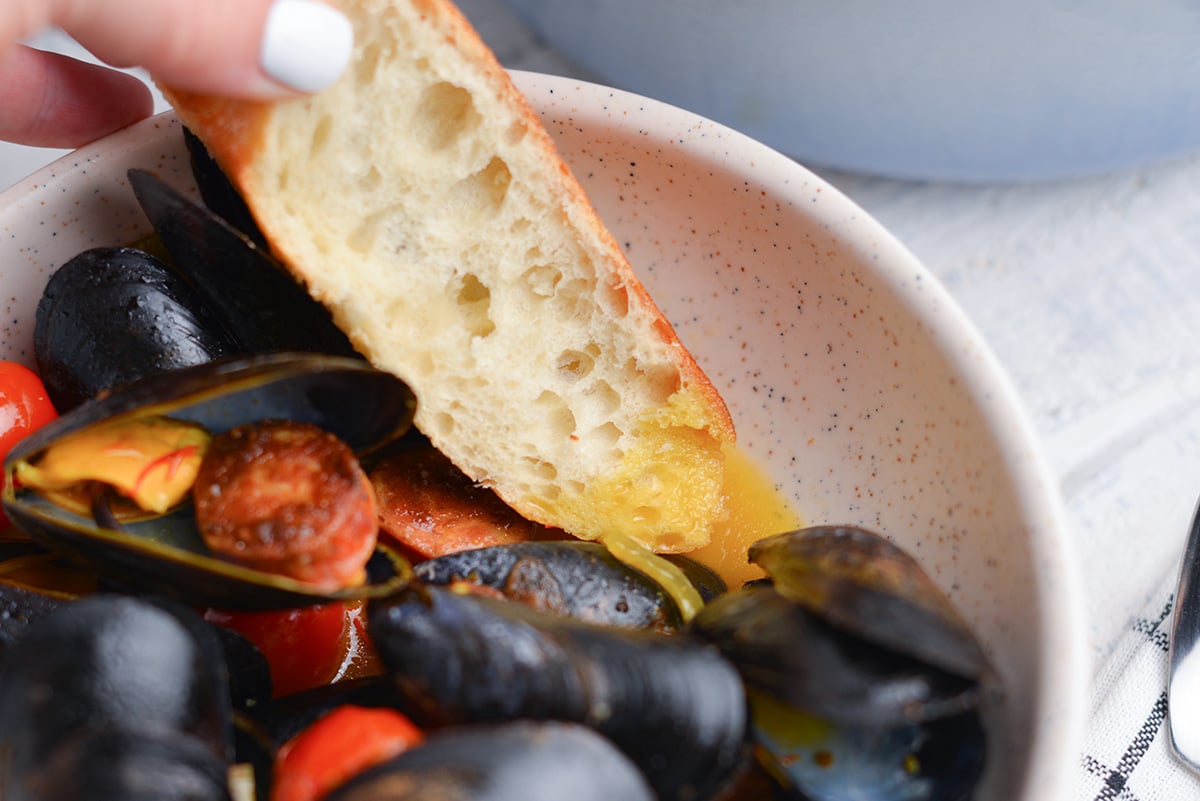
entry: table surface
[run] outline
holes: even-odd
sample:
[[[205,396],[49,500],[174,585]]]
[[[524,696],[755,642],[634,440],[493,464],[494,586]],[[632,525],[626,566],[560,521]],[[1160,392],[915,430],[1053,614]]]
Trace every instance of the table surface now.
[[[943,283],[991,345],[1015,386],[1060,483],[1086,598],[1090,655],[1098,672],[1123,633],[1166,584],[1174,585],[1185,534],[1200,488],[1195,462],[1200,449],[1200,286],[1200,153],[1187,157],[1085,178],[1013,185],[956,185],[897,181],[811,167],[892,231]],[[458,3],[507,67],[592,79],[586,72],[539,42],[499,0],[462,0]],[[0,189],[63,153],[0,144]],[[53,31],[33,43],[79,55],[77,45]]]

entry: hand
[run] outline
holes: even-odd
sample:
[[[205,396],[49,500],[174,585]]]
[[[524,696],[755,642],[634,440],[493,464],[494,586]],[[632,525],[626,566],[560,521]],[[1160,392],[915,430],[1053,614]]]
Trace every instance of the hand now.
[[[321,0],[0,0],[0,140],[50,147],[77,147],[153,113],[153,101],[148,88],[136,76],[21,45],[16,42],[51,26],[59,26],[102,61],[115,67],[145,67],[156,80],[176,88],[233,97],[275,99],[319,90],[334,82],[348,63],[354,38],[347,18]]]

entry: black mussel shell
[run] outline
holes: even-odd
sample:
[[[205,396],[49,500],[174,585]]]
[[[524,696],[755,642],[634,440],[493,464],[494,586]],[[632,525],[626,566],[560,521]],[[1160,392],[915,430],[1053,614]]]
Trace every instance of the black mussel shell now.
[[[51,798],[97,798],[102,790],[111,798],[152,798],[142,769],[153,769],[161,798],[224,798],[222,783],[213,788],[206,778],[223,777],[232,753],[232,724],[220,649],[213,633],[196,614],[185,608],[121,596],[97,595],[66,604],[25,634],[0,666],[0,751],[6,755],[4,769],[0,771],[0,796],[9,801]],[[207,792],[194,796],[170,792],[177,782],[198,782]]]
[[[983,723],[984,692],[992,676],[982,649],[946,599],[911,557],[874,532],[846,527],[814,527],[769,538],[751,547],[750,556],[770,577],[713,600],[691,620],[690,633],[715,644],[743,676],[749,697],[756,752],[778,778],[812,801],[908,799],[915,801],[966,801],[983,771],[987,740]]]
[[[425,743],[367,771],[338,788],[326,798],[330,801],[419,801],[430,799],[467,799],[479,801],[652,801],[656,798],[637,769],[619,750],[598,734],[582,726],[563,723],[525,721],[487,726],[476,726],[433,734]]]
[[[95,592],[94,586],[78,593],[64,588],[51,589],[47,586],[33,586],[11,581],[4,575],[14,561],[28,561],[16,557],[0,563],[0,592],[0,661],[4,658],[20,639],[39,622],[66,605]],[[263,704],[273,696],[269,664],[262,652],[246,638],[235,631],[213,624],[205,623],[213,630],[223,653],[231,701],[235,708],[248,708]],[[39,563],[33,570],[57,567],[64,563],[63,557],[43,549],[36,557]]]
[[[415,396],[403,381],[360,360],[319,354],[280,352],[219,361],[167,373],[151,375],[121,390],[94,400],[69,414],[61,416],[21,441],[9,454],[5,465],[30,458],[60,437],[98,423],[120,418],[159,415],[197,423],[212,433],[222,433],[245,423],[269,419],[281,419],[316,425],[335,435],[360,455],[376,451],[405,433],[410,428],[416,405]]]
[[[22,533],[10,528],[0,539],[0,660],[4,657],[20,638],[39,621],[80,596],[97,590],[98,582],[93,573],[81,570],[61,555],[30,539]]]
[[[308,583],[226,562],[211,555],[196,531],[190,512],[186,509],[164,517],[128,524],[120,529],[101,528],[91,519],[75,515],[28,491],[14,496],[6,490],[4,508],[11,519],[40,541],[101,574],[108,586],[125,592],[159,594],[189,604],[235,610],[273,610],[385,596],[408,584],[412,569],[406,560],[392,549],[379,544],[366,567],[366,583],[332,592],[318,590]]]
[[[123,417],[163,415],[200,424],[212,433],[221,433],[241,424],[268,419],[283,419],[314,424],[339,437],[361,456],[385,445],[409,428],[416,402],[405,383],[358,360],[312,354],[279,353],[205,365],[152,376],[65,414],[21,442],[10,454],[5,464],[4,510],[33,539],[89,565],[107,581],[126,589],[166,595],[189,603],[232,609],[274,609],[387,595],[407,583],[410,571],[407,561],[381,545],[367,567],[368,583],[332,593],[320,592],[302,582],[221,561],[210,554],[197,533],[189,507],[168,515],[130,523],[119,529],[101,526],[91,519],[69,512],[36,492],[15,487],[11,477],[18,461],[34,459],[58,438],[99,423]]]
[[[769,537],[750,547],[749,559],[764,569],[780,593],[837,628],[896,652],[904,653],[949,672],[977,680],[990,673],[990,665],[977,639],[938,587],[909,554],[880,535],[865,529],[841,526],[818,526]]]
[[[0,660],[12,649],[14,645],[34,624],[48,616],[72,599],[58,594],[39,591],[31,588],[0,581]]]
[[[711,601],[729,590],[724,580],[716,571],[692,558],[682,554],[663,554],[662,558],[676,565],[700,595],[702,600],[706,603]]]
[[[754,587],[731,592],[706,605],[691,622],[692,633],[713,644],[738,668],[748,688],[813,715],[868,725],[894,725],[935,719],[976,708],[982,692],[979,682],[938,668],[900,651],[890,650],[834,627],[770,587]]]
[[[328,310],[310,297],[306,289],[288,274],[278,263],[237,229],[151,174],[140,170],[130,170],[128,178],[142,207],[176,267],[196,289],[210,309],[219,314],[245,352],[306,351],[353,357],[357,352],[334,322]]]
[[[737,672],[715,649],[688,637],[600,626],[543,613],[518,604],[423,586],[368,605],[368,631],[387,670],[418,713],[417,723],[457,724],[518,719],[557,720],[584,723],[608,737],[639,766],[662,801],[711,798],[727,786],[744,767],[747,754],[747,713],[744,689]]]
[[[270,250],[267,243],[244,200],[199,138],[188,129],[184,127],[184,137],[189,156],[193,175],[205,205],[216,215],[227,221],[231,226],[244,234],[263,250]]]
[[[683,623],[677,604],[658,584],[614,557],[602,544],[570,541],[552,541],[509,544],[457,552],[425,561],[414,567],[414,577],[428,584],[447,585],[458,581],[495,588],[511,600],[520,601],[536,609],[589,622],[634,629],[677,630]]]
[[[269,664],[266,657],[256,645],[238,632],[214,623],[207,623],[214,632],[224,657],[230,701],[235,710],[255,709],[273,698],[273,687]]]
[[[52,763],[22,773],[22,783],[33,791],[18,790],[3,797],[8,801],[182,801],[232,801],[228,783],[229,766],[214,758],[200,743],[190,738],[164,738],[161,732],[86,730],[62,747]]]
[[[34,336],[35,356],[39,372],[55,407],[61,414],[106,390],[121,387],[149,374],[199,364],[238,353],[239,349],[234,339],[188,283],[155,256],[135,248],[95,248],[79,254],[57,270],[50,278],[37,307]]]
[[[230,775],[231,787],[233,782],[239,783],[244,789],[237,794],[236,801],[269,801],[271,792],[277,751],[246,713],[237,713],[234,720],[235,768]],[[253,795],[248,791],[252,781]]]

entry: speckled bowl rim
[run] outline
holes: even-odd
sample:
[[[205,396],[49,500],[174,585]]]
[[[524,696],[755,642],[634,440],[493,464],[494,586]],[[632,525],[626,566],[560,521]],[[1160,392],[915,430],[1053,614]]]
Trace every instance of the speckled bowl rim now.
[[[721,131],[719,147],[731,163],[755,161],[779,173],[795,176],[794,185],[820,186],[823,203],[808,210],[816,219],[845,230],[846,220],[853,220],[854,240],[870,241],[877,256],[872,267],[877,277],[914,309],[975,397],[988,399],[981,410],[1004,455],[1007,469],[1023,508],[1021,516],[1030,522],[1032,553],[1039,563],[1034,570],[1045,599],[1039,610],[1042,618],[1039,666],[1043,680],[1036,689],[1036,743],[1032,744],[1028,775],[1023,777],[1018,798],[1028,800],[1066,797],[1073,782],[1073,768],[1081,748],[1089,677],[1085,648],[1083,595],[1070,550],[1065,517],[1053,478],[1016,393],[995,356],[946,290],[893,235],[835,188],[793,160],[744,135],[686,111],[656,101],[594,84],[530,72],[512,73],[537,110],[539,94],[576,95],[576,119],[600,125],[614,125],[614,105],[676,117],[682,127],[703,125]],[[40,191],[66,192],[78,171],[99,160],[124,158],[179,125],[169,110],[65,156],[0,193],[0,223],[11,223],[16,214],[37,220]],[[680,143],[681,147],[702,149],[712,145],[700,138]],[[588,117],[588,105],[607,108],[606,116]],[[919,290],[912,279],[921,278]]]

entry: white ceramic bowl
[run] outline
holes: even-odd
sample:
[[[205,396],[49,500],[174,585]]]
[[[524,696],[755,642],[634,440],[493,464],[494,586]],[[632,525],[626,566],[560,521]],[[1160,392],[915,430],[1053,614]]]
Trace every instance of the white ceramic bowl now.
[[[883,531],[911,550],[967,617],[997,665],[1006,699],[994,726],[983,800],[1040,801],[1063,795],[1077,756],[1087,684],[1081,606],[1055,491],[1012,391],[985,346],[943,289],[886,231],[838,192],[794,162],[723,126],[651,100],[590,84],[525,73],[516,76],[647,285],[729,402],[743,447],[767,469],[808,521],[860,524]],[[164,114],[58,161],[0,196],[0,276],[4,332],[0,355],[30,363],[34,307],[51,270],[85,247],[130,243],[148,230],[123,177],[129,166],[142,166],[183,187],[192,185],[178,123]]]
[[[906,2],[771,0],[506,0],[532,27],[559,50],[612,85],[671,102],[731,126],[808,163],[913,178],[982,180],[1056,177],[1113,168],[1200,147],[1200,17],[1193,4],[1171,0],[913,0]]]

